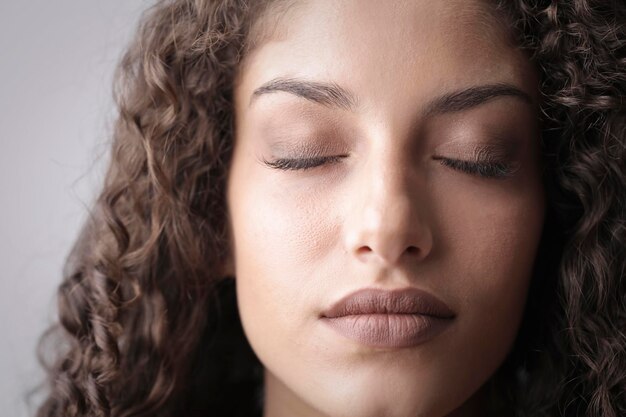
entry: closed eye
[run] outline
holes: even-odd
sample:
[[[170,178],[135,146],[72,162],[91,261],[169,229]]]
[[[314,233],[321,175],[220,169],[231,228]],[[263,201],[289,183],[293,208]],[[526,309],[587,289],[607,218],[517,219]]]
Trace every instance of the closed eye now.
[[[336,155],[334,156],[322,156],[310,158],[281,158],[271,161],[263,160],[263,163],[274,169],[285,170],[305,170],[310,169],[327,164],[331,164],[339,162],[339,160],[348,156],[349,155]]]
[[[438,160],[443,165],[464,173],[484,178],[503,179],[513,176],[517,171],[517,167],[512,164],[501,161],[492,161],[478,162],[454,159],[439,157],[433,157],[434,160]]]

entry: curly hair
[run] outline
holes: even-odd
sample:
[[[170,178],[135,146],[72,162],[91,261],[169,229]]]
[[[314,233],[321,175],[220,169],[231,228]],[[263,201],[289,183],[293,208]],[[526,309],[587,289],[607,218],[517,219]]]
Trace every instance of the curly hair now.
[[[272,27],[270,19],[293,1],[199,0],[161,0],[144,14],[136,38],[121,61],[117,76],[116,100],[119,112],[113,136],[111,160],[103,188],[68,259],[58,294],[59,323],[48,330],[40,342],[40,360],[48,371],[48,395],[38,411],[37,417],[223,416],[261,415],[262,367],[245,339],[239,320],[232,281],[224,277],[223,263],[229,257],[225,187],[233,137],[233,88],[243,61]],[[560,416],[618,417],[626,415],[626,287],[625,281],[626,211],[626,4],[617,0],[501,0],[494,6],[510,29],[517,47],[524,49],[540,73],[542,144],[548,211],[523,319],[514,348],[489,383],[491,414],[523,417]]]

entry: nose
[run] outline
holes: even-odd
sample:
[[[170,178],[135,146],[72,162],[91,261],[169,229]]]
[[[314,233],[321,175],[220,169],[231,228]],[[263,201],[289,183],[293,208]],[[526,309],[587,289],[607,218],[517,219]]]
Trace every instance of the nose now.
[[[361,177],[364,180],[355,185],[351,206],[344,223],[344,238],[347,251],[363,262],[376,262],[388,267],[404,262],[416,262],[425,259],[432,249],[433,237],[425,217],[427,205],[425,186],[408,164],[404,163],[400,156],[393,158],[378,156],[374,162],[369,165]]]

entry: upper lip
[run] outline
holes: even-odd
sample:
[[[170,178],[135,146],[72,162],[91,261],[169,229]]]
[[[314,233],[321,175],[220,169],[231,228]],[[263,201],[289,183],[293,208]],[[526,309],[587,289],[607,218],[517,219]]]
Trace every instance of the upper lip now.
[[[329,318],[335,318],[345,316],[367,314],[416,314],[449,319],[455,317],[455,313],[442,301],[428,292],[414,288],[409,288],[393,290],[388,290],[369,288],[365,288],[349,294],[339,300],[327,310],[322,313],[322,317]]]

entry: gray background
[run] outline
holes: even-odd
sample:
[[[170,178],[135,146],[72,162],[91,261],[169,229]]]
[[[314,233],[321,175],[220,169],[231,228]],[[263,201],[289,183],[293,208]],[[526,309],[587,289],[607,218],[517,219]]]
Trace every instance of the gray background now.
[[[115,114],[112,99],[112,77],[116,63],[135,30],[139,14],[154,2],[149,0],[32,0],[22,1],[0,0],[0,265],[0,415],[19,417],[33,415],[34,407],[27,406],[23,396],[41,380],[42,374],[34,354],[37,338],[56,317],[55,291],[61,279],[62,264],[101,182],[108,155],[109,134]]]

